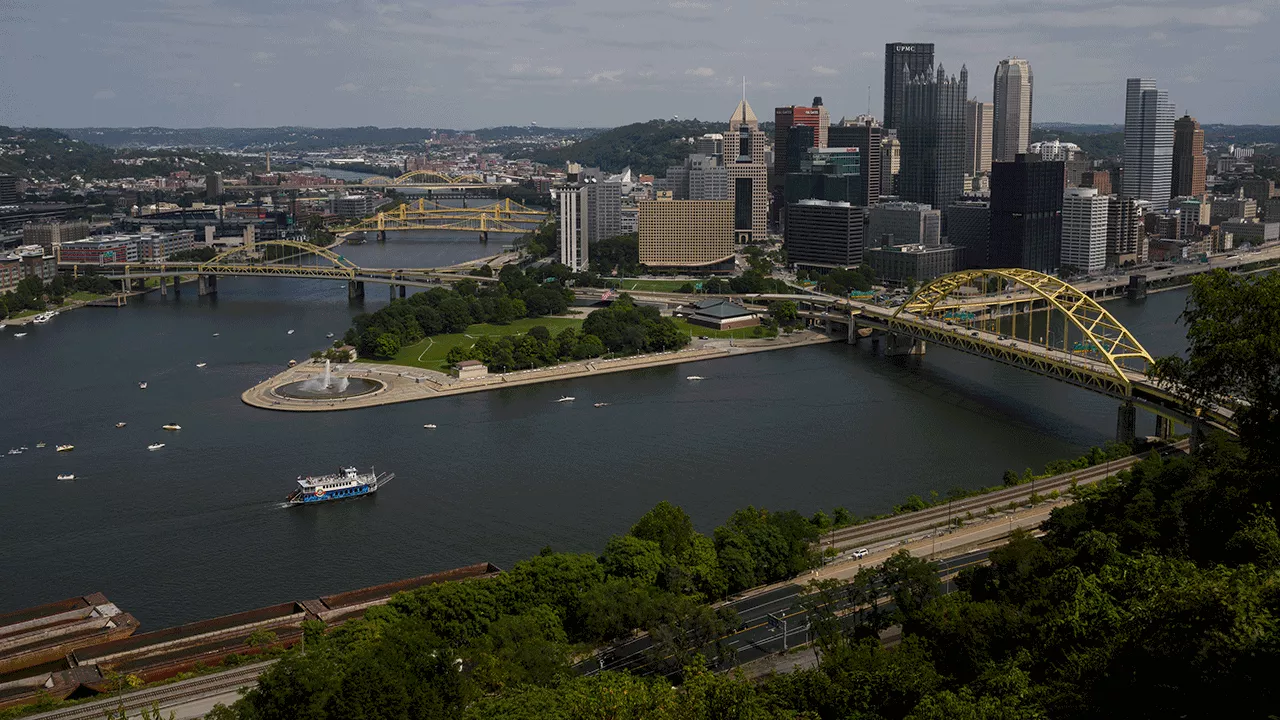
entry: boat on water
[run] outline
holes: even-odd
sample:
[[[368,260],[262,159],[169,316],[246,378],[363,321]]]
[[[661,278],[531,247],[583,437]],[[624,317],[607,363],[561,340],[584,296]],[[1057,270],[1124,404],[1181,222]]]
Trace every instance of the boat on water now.
[[[38,449],[46,447],[46,443],[44,442],[38,442],[35,447]]]
[[[22,454],[22,450],[17,448],[13,448],[8,451],[9,456],[10,455],[18,455]]]
[[[213,332],[213,337],[219,337],[220,335],[220,333],[216,332],[214,334]]]
[[[203,368],[207,366],[207,362],[200,362],[195,365],[198,368]]]
[[[47,312],[42,312],[33,317],[32,322],[36,324],[44,324],[50,321],[54,317],[55,313]]]
[[[371,495],[394,478],[394,474],[385,473],[379,476],[374,469],[363,475],[355,467],[347,467],[334,474],[301,478],[297,479],[298,487],[285,498],[289,505],[300,505],[359,497]]]
[[[123,428],[125,427],[127,423],[122,421],[123,422],[117,422],[115,425],[116,428]]]
[[[598,403],[594,403],[593,407],[599,408],[606,407],[610,405],[610,403],[606,402],[596,402]]]
[[[289,330],[288,330],[287,334],[291,335],[294,334],[295,330],[291,329]]]
[[[153,443],[148,446],[147,450],[151,451],[155,451],[165,447],[165,443]]]
[[[66,444],[62,445],[58,445],[56,448],[56,452],[68,452],[74,450],[75,446],[70,444]]]
[[[563,396],[554,402],[560,403],[569,402],[573,402],[576,398],[572,396]]]
[[[686,376],[686,380],[691,381],[698,381],[706,379],[702,376],[694,375]]]
[[[139,389],[147,389],[148,385],[148,383],[144,381],[138,383]]]
[[[25,451],[29,450],[29,447],[27,446],[20,446],[20,450]]]
[[[169,431],[176,431],[181,430],[181,426],[175,423],[170,423],[162,426],[162,429]]]
[[[296,366],[298,362],[294,359],[290,359],[287,366],[291,368]]]
[[[424,424],[423,427],[425,429],[436,429],[438,425],[434,424]]]
[[[17,338],[21,338],[26,336],[28,334],[25,332],[21,332],[19,333],[15,333],[14,337]]]
[[[335,334],[331,332],[329,333],[327,333],[326,338],[327,338],[331,339],[335,337]]]
[[[57,474],[57,480],[62,481],[74,481],[77,477],[73,474]]]

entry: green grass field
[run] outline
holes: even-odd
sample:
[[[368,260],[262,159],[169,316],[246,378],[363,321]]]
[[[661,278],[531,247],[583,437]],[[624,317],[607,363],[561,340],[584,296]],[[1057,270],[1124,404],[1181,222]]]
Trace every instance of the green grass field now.
[[[581,318],[546,317],[521,319],[506,325],[477,324],[469,326],[464,333],[437,335],[404,348],[391,361],[361,358],[361,362],[387,363],[447,372],[449,367],[444,358],[453,346],[471,347],[480,336],[504,336],[524,334],[534,327],[540,325],[546,327],[553,336],[567,327],[580,328],[583,322]]]
[[[678,292],[680,287],[686,284],[696,284],[696,281],[682,280],[638,279],[622,279],[618,281],[622,290],[665,292]]]
[[[681,318],[671,318],[680,330],[687,335],[691,334],[695,338],[702,336],[713,338],[723,338],[746,339],[764,336],[755,334],[756,328],[752,327],[721,331],[698,325],[694,325]]]

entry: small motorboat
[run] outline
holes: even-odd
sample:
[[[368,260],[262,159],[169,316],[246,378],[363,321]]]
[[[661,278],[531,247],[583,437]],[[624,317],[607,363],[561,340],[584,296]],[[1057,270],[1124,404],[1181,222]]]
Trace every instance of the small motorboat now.
[[[289,330],[288,330],[287,334],[290,335],[294,334],[295,330],[291,329]]]
[[[25,332],[21,332],[19,333],[15,333],[14,337],[17,338],[21,338],[26,336],[28,334]]]
[[[38,449],[46,447],[46,443],[44,442],[39,442],[36,444],[36,448]]]
[[[127,423],[125,422],[117,422],[114,426],[118,429],[126,427]]]
[[[425,429],[436,429],[438,425],[434,424],[424,424],[423,427]]]
[[[216,332],[214,334],[213,332],[213,337],[219,337],[220,335],[220,333]]]
[[[22,450],[17,448],[13,448],[8,451],[9,456],[10,455],[18,455],[22,454]]]
[[[68,452],[74,450],[75,446],[70,444],[66,444],[62,445],[58,445],[56,448],[56,452]]]
[[[335,337],[335,334],[331,332],[327,334],[326,337],[327,338],[331,339]]]
[[[576,398],[572,396],[563,396],[554,402],[560,403],[569,402],[573,402]]]
[[[698,381],[706,379],[702,376],[694,375],[686,376],[686,380],[691,381]]]
[[[200,362],[195,365],[198,368],[203,368],[207,366],[207,362]]]
[[[290,359],[287,366],[291,368],[296,366],[298,362],[294,359]]]
[[[29,447],[27,446],[20,446],[20,450],[25,451],[29,450]]]
[[[153,443],[148,446],[147,450],[151,451],[155,451],[165,447],[165,443]]]
[[[606,402],[596,402],[598,403],[594,403],[593,407],[599,408],[606,407],[610,405],[610,403]]]
[[[62,481],[74,481],[77,477],[73,474],[67,473],[69,474],[61,474],[57,475],[57,480]]]
[[[148,385],[148,383],[144,381],[143,382],[139,382],[138,387],[139,385],[139,389],[147,389]]]
[[[170,423],[162,426],[162,429],[169,431],[176,431],[181,430],[181,426],[175,423]]]

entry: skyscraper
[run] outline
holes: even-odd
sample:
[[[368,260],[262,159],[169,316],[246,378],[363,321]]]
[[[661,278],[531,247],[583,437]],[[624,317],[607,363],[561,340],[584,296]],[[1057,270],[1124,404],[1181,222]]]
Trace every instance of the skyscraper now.
[[[884,120],[883,128],[895,129],[900,126],[903,110],[903,88],[909,78],[931,72],[934,64],[934,45],[930,43],[887,43],[885,48],[884,102],[883,111]]]
[[[814,129],[810,146],[821,148],[827,147],[830,119],[827,109],[823,106],[821,97],[814,97],[812,106],[793,106],[779,107],[775,109],[775,172],[780,176],[784,176],[788,172],[794,171],[787,156],[778,150],[788,147],[788,129],[795,127],[808,127]]]
[[[728,178],[728,198],[733,204],[733,213],[736,242],[743,243],[766,239],[769,203],[765,158],[766,136],[759,128],[758,120],[744,97],[729,120],[729,134],[725,136],[724,161]]]
[[[934,75],[924,74],[904,80],[903,111],[899,136],[902,146],[898,194],[903,200],[927,204],[942,211],[944,227],[946,210],[951,202],[962,195],[965,160],[965,116],[967,97],[967,69],[962,67],[959,78],[946,76],[943,66],[939,65]]]
[[[1203,197],[1206,190],[1205,183],[1207,159],[1204,153],[1204,133],[1196,119],[1187,114],[1174,123],[1172,197]]]
[[[1000,61],[994,74],[993,117],[993,160],[999,162],[1013,162],[1018,154],[1025,152],[1030,140],[1030,132],[1032,113],[1033,77],[1028,61],[1016,57]]]
[[[870,207],[878,204],[882,187],[881,170],[882,164],[881,141],[881,127],[871,116],[860,116],[851,121],[843,121],[840,125],[830,127],[828,137],[828,145],[833,148],[854,147],[859,149],[860,163],[860,179],[863,189],[854,204]]]
[[[1089,273],[1103,270],[1106,260],[1109,200],[1093,188],[1077,188],[1066,188],[1062,206],[1061,266],[1074,268],[1078,272]]]
[[[1174,110],[1166,91],[1157,89],[1154,79],[1129,78],[1127,82],[1124,139],[1123,196],[1148,201],[1155,210],[1166,210],[1171,194],[1173,158],[1173,134]]]
[[[966,153],[965,172],[969,175],[977,175],[990,172],[992,160],[993,118],[993,104],[981,102],[971,98],[966,105],[965,125]]]
[[[989,258],[992,268],[1022,268],[1044,272],[1052,272],[1059,268],[1065,174],[1064,163],[1056,161],[1031,162],[1024,153],[1013,162],[994,162],[991,176],[991,230]]]
[[[886,136],[881,139],[881,161],[880,165],[881,181],[880,196],[895,196],[898,191],[898,181],[901,165],[901,143],[895,136]]]

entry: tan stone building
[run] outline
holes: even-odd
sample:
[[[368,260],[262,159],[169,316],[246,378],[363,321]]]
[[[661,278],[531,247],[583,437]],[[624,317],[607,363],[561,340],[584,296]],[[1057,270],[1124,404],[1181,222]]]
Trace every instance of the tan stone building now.
[[[729,121],[729,133],[724,136],[724,164],[728,177],[728,199],[734,204],[733,220],[736,239],[738,243],[763,242],[767,237],[769,204],[768,173],[766,161],[767,135],[759,129],[758,119],[744,98],[735,109]],[[738,203],[739,192],[750,193],[750,200]]]
[[[639,201],[638,232],[639,236],[639,259],[641,263],[655,269],[681,270],[699,272],[732,272],[734,260],[734,239],[733,202],[729,200],[674,200],[664,199]]]

